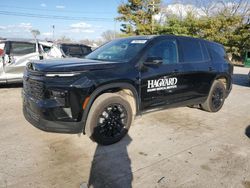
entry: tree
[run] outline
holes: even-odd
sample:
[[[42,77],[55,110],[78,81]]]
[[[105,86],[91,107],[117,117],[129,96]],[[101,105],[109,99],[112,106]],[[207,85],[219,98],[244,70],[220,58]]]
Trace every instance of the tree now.
[[[62,42],[63,44],[63,42],[67,43],[72,42],[71,39],[65,36],[61,36],[58,40],[57,38],[57,42]]]
[[[31,33],[35,39],[36,39],[39,34],[40,36],[40,31],[38,30],[31,30]]]
[[[233,60],[242,61],[244,57],[247,50],[250,50],[250,23],[248,22],[244,23],[244,22],[241,18],[240,22],[242,23],[243,21],[243,24],[242,24],[234,30],[232,35],[233,37],[232,39],[228,41],[229,50],[228,50],[232,55]]]
[[[159,34],[169,34],[180,35],[189,36],[198,37],[201,31],[200,26],[200,20],[196,18],[192,12],[188,12],[186,17],[182,18],[175,15],[169,16],[164,25],[159,25],[157,28],[158,35]]]
[[[122,26],[121,30],[122,32],[127,34],[128,35],[140,35],[153,34],[155,33],[154,26],[154,20],[153,16],[159,13],[160,11],[160,4],[161,0],[128,0],[128,2],[126,3],[122,3],[118,8],[118,13],[121,15],[115,19],[119,21],[123,22],[121,26]]]
[[[240,61],[243,59],[245,52],[250,49],[250,4],[249,0],[222,0],[218,1],[214,0],[173,0],[174,4],[168,10],[166,6],[160,6],[160,0],[156,1],[150,0],[128,0],[128,2],[121,4],[118,8],[118,13],[121,15],[116,19],[123,22],[121,31],[127,35],[164,34],[169,34],[182,35],[202,38],[221,43],[225,46],[227,52],[231,54],[233,60]],[[152,16],[157,14],[161,18],[156,25]]]
[[[107,42],[119,37],[119,33],[115,31],[109,30],[106,31],[102,33],[102,38],[103,38],[105,42]]]
[[[79,41],[81,43],[85,45],[91,46],[92,48],[93,49],[98,47],[102,45],[103,43],[104,45],[104,41],[100,39],[93,40],[89,39],[83,39]]]
[[[187,13],[186,17],[181,17],[175,14],[166,14],[166,18],[164,24],[158,26],[157,30],[159,34],[168,34],[183,35],[204,38],[213,41],[218,42],[224,45],[228,53],[232,56],[232,60],[238,61],[242,61],[246,50],[250,50],[250,36],[249,13],[249,9],[250,5],[245,0],[235,1],[229,3],[225,0],[219,2],[217,1],[217,5],[213,4],[216,2],[212,0],[210,1],[196,0],[196,3],[201,7],[205,14],[198,15],[191,11]]]

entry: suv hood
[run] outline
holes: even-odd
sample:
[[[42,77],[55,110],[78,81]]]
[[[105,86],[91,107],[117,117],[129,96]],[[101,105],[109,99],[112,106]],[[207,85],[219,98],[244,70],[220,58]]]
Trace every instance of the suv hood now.
[[[35,71],[44,72],[77,72],[84,71],[88,70],[109,69],[116,67],[117,67],[118,63],[120,65],[125,63],[102,61],[87,59],[69,58],[65,58],[63,59],[57,59],[47,60],[37,61],[31,62],[27,64],[28,69]]]

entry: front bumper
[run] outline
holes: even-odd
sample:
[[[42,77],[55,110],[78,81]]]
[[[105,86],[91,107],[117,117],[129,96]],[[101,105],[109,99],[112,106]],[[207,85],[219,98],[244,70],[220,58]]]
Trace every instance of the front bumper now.
[[[79,121],[80,122],[75,122],[69,121],[71,122],[64,121],[60,121],[48,120],[48,117],[50,112],[51,104],[46,103],[45,101],[37,100],[32,97],[28,95],[23,91],[22,95],[23,99],[23,113],[26,120],[30,123],[37,128],[47,132],[68,133],[73,133],[71,134],[77,133],[81,133],[82,131],[83,126],[83,122]]]

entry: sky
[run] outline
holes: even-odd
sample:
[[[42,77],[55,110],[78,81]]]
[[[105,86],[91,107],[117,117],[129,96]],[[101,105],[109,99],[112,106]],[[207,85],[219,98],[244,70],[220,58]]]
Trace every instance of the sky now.
[[[39,39],[53,39],[53,25],[54,27],[54,38],[57,39],[64,36],[74,41],[78,41],[84,39],[99,40],[104,31],[111,30],[119,31],[121,23],[114,20],[118,16],[117,12],[117,8],[122,2],[126,2],[126,0],[21,0],[2,0],[0,3],[0,37],[13,38],[33,38],[30,31],[35,29],[40,31]],[[189,0],[181,1],[187,4],[173,4],[174,0],[162,0],[165,5],[168,4],[168,6],[174,13],[178,12],[176,8],[182,13],[190,7],[188,4]],[[191,8],[198,5],[192,4]],[[228,0],[229,4],[232,0]],[[180,10],[180,5],[183,6]]]
[[[24,0],[20,1],[16,0],[10,0],[6,1],[1,1],[0,4],[1,8],[0,13],[0,37],[5,37],[32,38],[30,31],[32,29],[38,29],[41,34],[39,38],[53,38],[53,24],[55,27],[55,38],[59,38],[62,36],[68,37],[74,40],[87,39],[96,39],[100,38],[102,33],[107,30],[115,30],[119,31],[120,27],[120,23],[115,23],[114,18],[118,16],[117,12],[117,8],[121,1],[122,0],[52,0]],[[40,18],[45,17],[47,18]]]
[[[114,21],[114,18],[118,16],[117,12],[117,8],[124,0],[21,0],[9,0],[5,1],[1,1],[0,4],[1,9],[0,12],[0,37],[13,38],[32,38],[30,30],[36,29],[40,31],[39,38],[44,39],[46,38],[53,39],[53,24],[54,26],[54,38],[57,39],[63,36],[76,41],[83,39],[92,39],[96,40],[99,39],[104,31],[111,30],[119,31],[121,23]],[[172,0],[163,0],[166,2],[170,2]]]

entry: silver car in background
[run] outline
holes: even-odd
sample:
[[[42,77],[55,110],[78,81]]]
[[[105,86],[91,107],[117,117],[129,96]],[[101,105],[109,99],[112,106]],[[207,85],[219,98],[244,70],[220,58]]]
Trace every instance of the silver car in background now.
[[[24,69],[27,63],[31,60],[40,60],[44,58],[43,55],[45,52],[49,51],[53,44],[53,43],[48,42],[44,42],[32,39],[28,40],[29,39],[2,39],[4,40],[0,40],[0,84],[3,83],[15,83],[22,82],[23,74]]]

